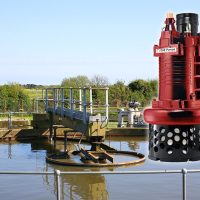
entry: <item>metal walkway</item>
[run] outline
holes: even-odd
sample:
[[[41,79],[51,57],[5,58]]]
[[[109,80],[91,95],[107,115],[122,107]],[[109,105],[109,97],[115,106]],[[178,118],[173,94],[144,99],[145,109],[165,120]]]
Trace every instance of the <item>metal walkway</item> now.
[[[69,87],[71,88],[46,88],[43,92],[43,98],[45,102],[45,108],[46,112],[51,112],[62,117],[68,117],[72,119],[75,119],[82,120],[85,124],[90,122],[97,121],[97,120],[101,122],[104,121],[108,122],[108,88],[91,88],[93,87],[86,88],[88,87],[80,88],[75,88]],[[101,90],[106,93],[105,94],[105,104],[100,105],[95,103],[93,96],[95,90]],[[105,113],[105,115],[97,115],[99,108],[101,108],[101,112]]]

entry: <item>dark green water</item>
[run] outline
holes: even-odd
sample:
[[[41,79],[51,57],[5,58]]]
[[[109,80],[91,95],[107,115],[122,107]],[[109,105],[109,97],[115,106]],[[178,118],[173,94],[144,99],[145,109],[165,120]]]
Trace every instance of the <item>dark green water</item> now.
[[[117,200],[130,199],[142,200],[146,199],[151,200],[160,199],[165,200],[173,200],[182,199],[182,190],[181,175],[170,174],[168,175],[69,175],[62,176],[62,199],[67,199],[76,200],[74,199],[95,200]],[[67,167],[58,166],[46,163],[45,159],[46,153],[52,151],[47,141],[36,141],[30,142],[19,143],[15,142],[11,143],[0,143],[0,171],[52,171],[56,169],[63,171],[106,171],[145,170],[168,169],[180,169],[185,168],[196,169],[200,168],[200,162],[174,163],[165,163],[152,161],[147,158],[144,164],[137,166],[132,166],[116,168],[89,168]],[[0,175],[0,199],[5,200],[23,199],[34,200],[52,200],[56,199],[56,193],[54,176],[40,175]],[[135,150],[147,155],[148,151],[147,140],[142,137],[135,137],[115,138],[111,137],[111,141],[106,141],[106,143],[120,150]],[[200,174],[187,174],[187,199],[199,199],[200,193]],[[58,142],[60,148],[62,148],[62,142]]]

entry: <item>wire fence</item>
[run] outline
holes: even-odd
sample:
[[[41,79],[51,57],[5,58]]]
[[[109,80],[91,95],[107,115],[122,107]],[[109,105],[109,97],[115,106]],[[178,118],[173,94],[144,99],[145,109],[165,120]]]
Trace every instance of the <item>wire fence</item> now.
[[[62,195],[61,192],[61,176],[64,175],[82,175],[80,176],[89,175],[136,175],[141,174],[139,175],[154,174],[181,174],[182,176],[182,200],[186,200],[187,198],[187,174],[190,173],[200,173],[200,169],[192,169],[186,170],[188,169],[184,168],[180,170],[160,170],[132,171],[101,171],[95,172],[91,171],[85,172],[87,171],[82,172],[72,171],[67,172],[63,172],[59,170],[55,170],[54,172],[29,172],[9,171],[0,171],[0,175],[51,175],[55,176],[56,180],[56,198],[57,200],[61,200]]]

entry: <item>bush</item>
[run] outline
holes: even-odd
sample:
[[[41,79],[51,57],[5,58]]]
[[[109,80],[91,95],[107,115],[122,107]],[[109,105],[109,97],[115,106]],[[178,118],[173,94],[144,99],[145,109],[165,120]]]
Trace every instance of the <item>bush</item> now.
[[[27,111],[30,109],[31,103],[29,96],[25,91],[23,87],[18,84],[16,84],[10,83],[12,84],[8,84],[1,86],[0,87],[0,97],[1,95],[0,104],[0,108],[1,112],[11,111],[16,112],[23,111]]]

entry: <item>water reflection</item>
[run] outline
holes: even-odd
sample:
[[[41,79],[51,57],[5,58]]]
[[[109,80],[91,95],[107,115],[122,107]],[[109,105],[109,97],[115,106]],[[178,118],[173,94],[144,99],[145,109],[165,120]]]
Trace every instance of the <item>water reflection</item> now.
[[[96,174],[98,175],[62,175],[61,178],[61,185],[62,199],[86,199],[84,200],[91,199],[105,200],[109,199],[106,182],[104,175],[100,175]],[[45,184],[48,188],[49,190],[53,190],[55,196],[56,194],[56,181],[55,177],[47,175],[46,174],[43,178]],[[56,168],[62,171],[66,171],[66,167],[62,167],[54,166],[50,164],[46,164],[46,169],[47,171],[51,171]],[[69,168],[69,171],[74,171],[74,168]],[[53,183],[53,188],[52,185],[52,181]]]
[[[109,199],[108,196],[107,187],[105,181],[105,177],[101,175],[80,175],[76,176],[72,175],[63,175],[62,178],[62,193],[68,198],[73,199],[78,197],[81,199],[92,199],[105,200]]]
[[[141,143],[144,142],[148,141],[148,138],[145,136],[139,136],[135,137],[131,136],[122,137],[116,136],[118,137],[109,137],[108,140],[105,141],[108,145],[115,148],[119,150],[131,150],[136,151],[141,150]]]
[[[63,199],[86,199],[84,200],[91,199],[100,199],[105,200],[109,199],[109,196],[107,188],[109,188],[107,184],[106,183],[106,179],[104,175],[97,174],[95,175],[62,175],[62,189]],[[135,151],[140,147],[139,142],[144,140],[144,137],[135,138],[133,139],[132,137],[124,139],[117,137],[119,138],[112,138],[112,141],[105,141],[111,143],[111,147],[113,145],[115,146],[120,144],[120,149],[126,150],[130,150],[131,149]],[[61,170],[62,171],[83,171],[87,170],[92,171],[92,170],[96,171],[103,170],[110,170],[112,171],[116,169],[112,167],[108,168],[89,168],[81,167],[83,168],[77,167],[65,167],[57,165],[50,164],[46,164],[47,168],[46,171],[51,171],[57,169]],[[46,149],[48,153],[52,153],[53,150],[54,152],[54,147],[52,150],[52,145],[46,141],[43,141],[43,143],[37,142],[39,143],[33,143],[31,144],[32,150],[42,149]],[[56,147],[57,151],[62,151],[64,147],[62,141],[57,141],[57,145]],[[74,150],[74,143],[69,141],[68,145],[68,149]],[[55,181],[54,179],[54,193],[56,192],[56,188]],[[47,186],[49,183],[49,181],[47,177]],[[124,144],[128,144],[127,148]],[[130,167],[128,166],[124,166],[124,168]],[[89,144],[82,144],[86,146]]]
[[[61,182],[62,188],[63,199],[86,199],[84,200],[91,199],[105,200],[109,199],[108,189],[109,187],[107,184],[106,179],[104,175],[96,174],[94,175],[63,175],[61,176],[62,184]],[[108,170],[113,171],[117,168],[114,167],[100,168],[70,167],[62,166],[51,164],[46,164],[46,171],[51,171],[57,169],[63,171],[87,171],[85,170],[93,171]],[[40,150],[45,148],[50,154],[53,150],[51,144],[45,141],[42,142],[44,143],[36,142],[31,144],[32,150],[36,151],[40,149]],[[129,142],[131,147],[135,149],[139,147],[139,143],[134,140],[130,138],[129,137]],[[110,141],[113,145],[117,143],[121,142],[121,145],[124,146],[124,142],[128,143],[127,142],[122,140],[122,142],[120,138],[115,138],[115,140]],[[57,142],[56,150],[63,150],[63,143],[64,142],[61,141]],[[68,144],[68,148],[72,149],[74,148],[74,144],[73,142],[69,142]],[[54,182],[54,188],[52,188],[52,189],[56,195],[56,189],[55,180],[51,180]],[[46,185],[49,185],[49,178],[51,177],[46,177]],[[129,147],[121,147],[122,148],[127,148],[123,150],[129,150]],[[128,166],[124,166],[124,168],[130,167]],[[86,146],[89,144],[82,144]],[[139,141],[143,139],[141,138],[140,137]]]
[[[10,142],[8,145],[8,159],[12,159],[12,146]]]
[[[64,198],[62,199],[92,199],[105,200],[109,199],[108,196],[107,188],[105,178],[103,175],[97,175],[99,174],[95,175],[62,175],[61,178],[62,193]],[[54,149],[51,144],[46,141],[40,142],[35,141],[37,142],[31,143],[31,147],[32,151],[35,151],[40,150],[45,148],[49,154],[50,153],[55,150]],[[78,167],[72,168],[74,167],[65,167],[46,163],[46,167],[45,171],[52,171],[56,169],[63,171],[77,171],[92,170],[90,169],[82,168]],[[50,187],[50,185],[51,181],[52,181],[50,176],[45,176],[44,180],[45,180],[47,186]],[[63,148],[63,142],[58,142],[56,148],[62,150]],[[56,193],[56,180],[53,180],[54,184],[54,188],[53,188],[55,195]],[[69,142],[68,146],[71,150],[74,146],[74,144]],[[100,169],[94,168],[93,170],[98,170]]]

